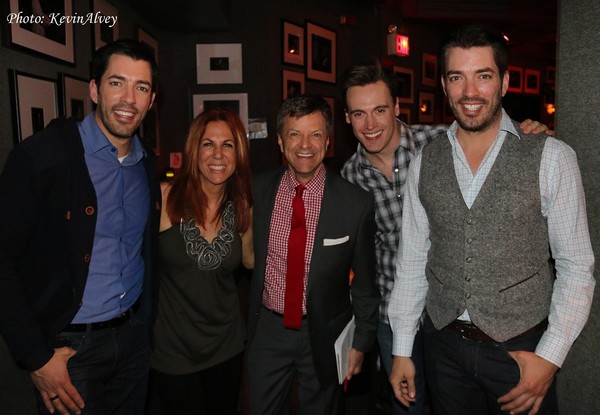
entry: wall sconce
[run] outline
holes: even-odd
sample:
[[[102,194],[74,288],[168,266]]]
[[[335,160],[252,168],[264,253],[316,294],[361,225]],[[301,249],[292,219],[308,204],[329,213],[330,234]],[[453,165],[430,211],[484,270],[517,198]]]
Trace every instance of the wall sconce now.
[[[404,35],[398,34],[396,25],[391,25],[388,27],[387,44],[387,49],[388,55],[395,55],[403,57],[409,56],[409,37]]]

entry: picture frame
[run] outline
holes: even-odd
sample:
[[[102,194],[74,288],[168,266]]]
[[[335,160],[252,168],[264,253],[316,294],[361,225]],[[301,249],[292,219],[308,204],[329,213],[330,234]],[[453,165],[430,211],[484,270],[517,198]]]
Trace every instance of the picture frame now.
[[[336,83],[336,32],[323,27],[311,22],[307,22],[306,26],[307,50],[307,69],[306,76],[309,79],[331,83]]]
[[[238,114],[244,124],[246,131],[248,131],[248,93],[225,93],[223,94],[193,94],[192,99],[192,114],[194,118],[203,111],[217,107],[229,109]]]
[[[300,66],[304,66],[305,62],[305,31],[303,27],[286,20],[282,20],[282,63]]]
[[[19,71],[10,70],[9,75],[11,80],[12,106],[14,113],[13,117],[15,128],[16,142],[20,142],[33,134],[45,128],[48,123],[59,116],[57,86],[57,81],[55,80]]]
[[[25,50],[71,64],[75,64],[74,29],[74,24],[55,24],[42,25],[40,21],[46,21],[41,16],[37,16],[34,22],[29,24],[21,23],[17,19],[20,13],[29,17],[34,14],[31,9],[23,7],[24,2],[17,0],[10,0],[9,7],[9,12],[5,20],[8,27],[8,45],[15,48],[21,48]],[[45,3],[45,13],[58,13],[62,16],[73,16],[73,0],[56,0],[52,2]],[[39,19],[40,23],[36,23]]]
[[[437,87],[438,79],[438,57],[435,55],[427,53],[422,53],[422,84],[426,86]]]
[[[141,27],[138,27],[137,35],[139,42],[145,44],[153,50],[156,63],[158,64],[159,62],[158,44],[158,40],[152,35],[147,31]]]
[[[528,94],[540,94],[540,77],[541,75],[540,70],[526,68],[525,70],[524,83],[523,91]]]
[[[325,158],[333,158],[335,155],[335,98],[331,96],[323,96],[323,98],[328,104],[331,110],[332,116],[332,129],[331,133],[329,137],[329,145],[327,149],[325,154]]]
[[[397,118],[403,122],[409,125],[411,124],[411,108],[401,107],[399,109],[399,114]]]
[[[305,77],[304,73],[284,69],[282,72],[282,96],[283,100],[299,94],[303,94],[305,91]]]
[[[512,92],[519,93],[523,92],[523,68],[518,66],[508,66],[509,80],[509,84],[507,92]]]
[[[398,83],[397,88],[397,95],[399,103],[403,103],[412,104],[414,101],[414,73],[413,69],[398,66],[394,66],[393,71],[397,78]]]
[[[94,15],[104,16],[114,18],[114,21],[111,20],[108,22],[97,23],[93,25],[94,49],[95,50],[115,40],[119,39],[118,9],[107,1],[105,0],[93,0],[93,9]]]
[[[556,67],[552,66],[548,66],[546,69],[546,82],[550,84],[555,84],[556,80]]]
[[[431,92],[419,91],[418,118],[418,123],[431,123],[434,121],[435,103],[435,94]]]
[[[90,95],[89,82],[84,79],[72,76],[64,73],[59,73],[60,109],[60,115],[67,117],[75,117],[79,122],[92,111],[93,105]]]
[[[242,46],[239,42],[229,44],[196,44],[196,58],[197,80],[198,84],[242,84]]]

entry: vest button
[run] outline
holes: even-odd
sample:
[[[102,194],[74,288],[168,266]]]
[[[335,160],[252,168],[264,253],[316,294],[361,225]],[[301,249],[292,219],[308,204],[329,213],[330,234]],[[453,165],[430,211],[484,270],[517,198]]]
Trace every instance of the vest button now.
[[[466,299],[469,299],[471,296],[470,292],[469,294],[468,292],[465,296]]]
[[[467,244],[471,244],[473,240],[471,239],[473,238],[467,238],[466,240]]]
[[[471,218],[470,218],[466,220],[466,223],[469,225],[471,225],[473,222]]]
[[[467,263],[471,263],[472,262],[472,258],[471,257],[467,257],[466,260]]]
[[[85,211],[86,215],[90,216],[94,214],[94,207],[90,206],[87,206],[85,209]]]
[[[470,282],[471,278],[467,276],[465,279],[467,282]]]
[[[84,262],[87,263],[91,262],[90,261],[90,257],[91,258],[90,254],[85,254],[83,260],[84,258]]]

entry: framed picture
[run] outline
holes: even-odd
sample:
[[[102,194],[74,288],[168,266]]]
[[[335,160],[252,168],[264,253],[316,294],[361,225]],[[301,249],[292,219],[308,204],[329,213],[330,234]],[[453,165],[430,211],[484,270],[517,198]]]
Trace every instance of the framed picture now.
[[[237,84],[242,83],[242,44],[196,44],[197,84]]]
[[[89,82],[83,79],[62,73],[59,76],[59,80],[61,103],[60,111],[61,115],[68,117],[74,117],[78,120],[82,120],[86,115],[92,111],[93,103],[90,97],[89,86]]]
[[[290,97],[301,94],[305,92],[305,78],[304,73],[293,71],[283,69],[282,73],[283,85],[282,84],[283,100],[284,100]]]
[[[59,115],[57,93],[57,81],[50,79],[33,75],[18,71],[11,70],[10,75],[12,86],[13,101],[12,106],[15,112],[14,119],[17,142],[21,141],[33,134],[45,128],[48,123]]]
[[[414,89],[413,80],[413,69],[396,66],[394,66],[393,69],[398,81],[397,92],[398,99],[400,103],[413,103],[414,101],[413,93]]]
[[[110,4],[107,0],[93,0],[94,16],[102,16],[104,21],[93,25],[94,42],[94,48],[95,50],[119,38],[118,9]]]
[[[295,65],[304,66],[305,56],[305,43],[304,36],[305,32],[303,27],[294,24],[286,20],[282,20],[282,43],[283,47],[282,54],[282,61],[287,64],[291,64]]]
[[[530,94],[539,94],[540,90],[540,71],[532,69],[526,69],[525,72],[524,92]]]
[[[435,96],[433,92],[425,92],[421,91],[419,94],[419,112],[418,123],[432,123],[434,120]]]
[[[147,45],[154,51],[154,55],[156,63],[158,63],[158,43],[157,39],[148,32],[140,27],[138,27],[138,41]]]
[[[508,92],[523,92],[523,68],[515,66],[508,66],[509,78],[509,83]]]
[[[411,112],[410,108],[401,107],[399,108],[399,112],[398,119],[399,119],[403,122],[410,125],[411,119]]]
[[[331,158],[335,156],[335,101],[334,97],[328,96],[322,96],[328,104],[331,109],[332,115],[332,131],[329,137],[329,145],[326,151],[325,158]]]
[[[230,93],[228,94],[194,94],[192,97],[193,113],[193,117],[195,117],[203,111],[215,108],[226,108],[238,114],[244,124],[247,132],[248,130],[248,98],[247,93]]]
[[[556,78],[556,67],[551,66],[553,67],[548,66],[546,70],[546,82],[551,84],[555,84]]]
[[[427,53],[422,53],[422,84],[428,86],[436,87],[438,79],[438,69],[437,71],[438,63],[438,59],[436,55],[431,54]]]
[[[53,16],[73,16],[73,0],[60,0],[48,1],[40,3],[41,11],[33,10],[33,2],[10,0],[9,13],[6,17],[10,41],[9,46],[20,47],[53,58],[70,63],[75,64],[74,41],[74,25],[53,23],[49,17],[52,13],[57,13]],[[44,15],[37,14],[42,12]]]
[[[307,35],[307,78],[320,81],[336,83],[336,32],[327,29],[307,21],[306,31]]]

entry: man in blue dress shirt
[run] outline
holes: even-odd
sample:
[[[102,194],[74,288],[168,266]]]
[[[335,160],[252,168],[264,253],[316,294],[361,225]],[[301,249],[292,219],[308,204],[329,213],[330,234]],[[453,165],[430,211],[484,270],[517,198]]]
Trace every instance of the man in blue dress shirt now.
[[[157,67],[152,50],[139,43],[121,39],[96,51],[93,60],[93,78],[90,82],[90,95],[98,107],[82,121],[60,118],[51,122],[45,129],[20,143],[10,154],[0,179],[0,331],[16,363],[30,373],[35,387],[39,413],[143,414],[149,365],[150,323],[154,311],[156,282],[152,276],[160,207],[160,193],[152,155],[147,153],[135,133],[155,98]]]

